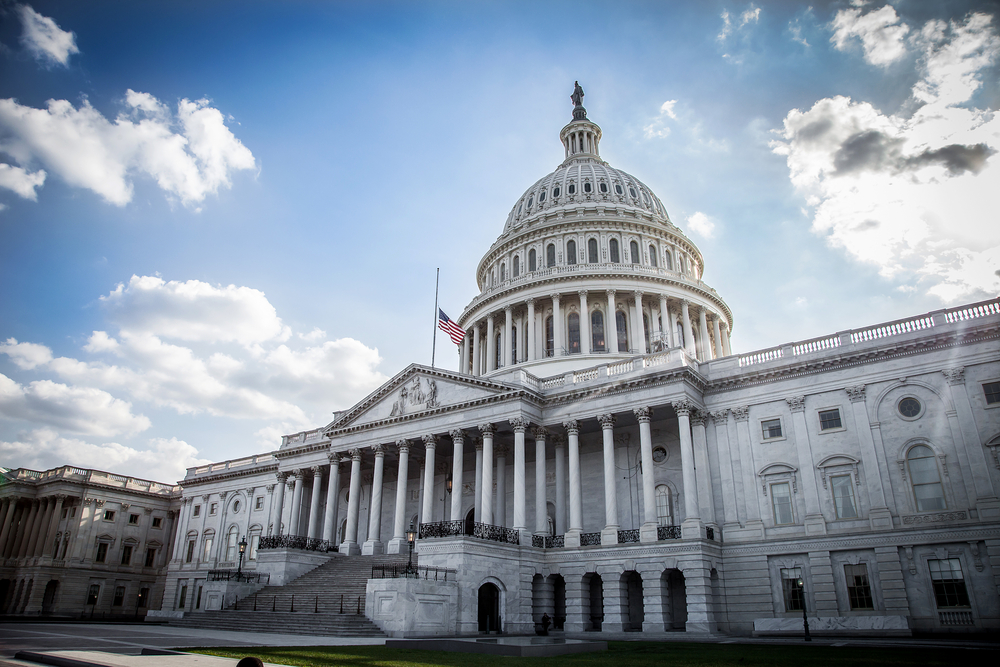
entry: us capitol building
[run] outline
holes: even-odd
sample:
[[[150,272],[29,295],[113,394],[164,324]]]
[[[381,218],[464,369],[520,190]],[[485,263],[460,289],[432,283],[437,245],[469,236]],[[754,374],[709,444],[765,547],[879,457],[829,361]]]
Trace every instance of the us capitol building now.
[[[189,469],[178,487],[120,483],[119,488],[88,482],[97,470],[7,471],[0,492],[0,612],[10,614],[114,612],[115,598],[129,614],[143,588],[149,617],[205,624],[215,611],[238,603],[237,614],[281,614],[280,590],[312,581],[307,612],[337,598],[339,580],[316,578],[354,562],[366,568],[357,610],[387,634],[533,633],[545,616],[556,631],[800,634],[804,612],[814,633],[871,634],[996,631],[1000,624],[1000,300],[993,300],[742,354],[729,349],[735,313],[702,278],[706,261],[648,186],[600,158],[601,127],[589,120],[577,85],[572,121],[559,132],[566,159],[519,197],[475,273],[480,291],[456,322],[464,331],[458,373],[414,364],[325,426],[285,436],[276,452]],[[136,506],[143,526],[162,515],[160,530],[128,531]],[[413,537],[417,577],[403,575]]]

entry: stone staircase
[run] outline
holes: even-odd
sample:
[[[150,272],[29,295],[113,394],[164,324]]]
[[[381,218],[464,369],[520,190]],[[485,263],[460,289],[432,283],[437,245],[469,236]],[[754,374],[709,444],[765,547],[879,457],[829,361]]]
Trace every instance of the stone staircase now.
[[[365,590],[373,565],[406,565],[407,556],[383,555],[379,556],[335,556],[326,563],[282,586],[267,586],[224,610],[188,613],[184,618],[169,621],[172,626],[209,628],[223,630],[337,636],[384,636],[381,630],[365,616]]]

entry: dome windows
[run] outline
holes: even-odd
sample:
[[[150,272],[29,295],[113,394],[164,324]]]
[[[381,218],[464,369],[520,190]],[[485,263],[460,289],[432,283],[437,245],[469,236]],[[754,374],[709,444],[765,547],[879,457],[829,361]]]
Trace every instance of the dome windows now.
[[[566,254],[567,264],[574,265],[577,263],[576,252],[576,242],[573,240],[568,240],[566,248]]]
[[[557,187],[554,187],[553,192],[552,194],[553,198],[557,198],[561,195],[560,194],[561,191],[559,186],[555,186]]]
[[[568,186],[568,193],[573,196],[576,192],[576,187],[574,183],[570,183]]]
[[[598,243],[595,238],[588,239],[588,263],[599,263]]]
[[[640,258],[639,247],[637,242],[633,240],[630,243],[630,256],[632,264],[640,264]]]
[[[623,194],[623,190],[621,185],[617,183],[614,185],[616,194],[621,195]]]
[[[533,195],[529,197],[527,204],[527,209],[528,207],[529,211],[533,204]]]
[[[539,202],[540,204],[544,202],[546,197],[546,192],[544,189],[540,192],[539,197]]]
[[[635,187],[629,186],[629,192],[632,198],[635,199],[637,198],[637,194],[634,188]],[[529,202],[529,208],[530,206],[530,200]]]
[[[528,257],[528,271],[531,272],[535,271],[537,267],[536,254],[536,250],[532,248],[529,250]]]
[[[617,239],[610,239],[609,244],[609,249],[610,261],[613,263],[620,263],[620,251],[619,244]]]
[[[643,201],[648,207],[650,203],[647,193],[645,191],[641,191]]]
[[[555,266],[556,260],[556,253],[554,244],[549,243],[546,249],[546,268],[551,268]]]
[[[592,191],[592,184],[589,182],[585,182],[584,185],[584,192],[587,193],[591,193]]]
[[[608,188],[607,183],[603,182],[599,183],[599,188],[600,192],[605,194],[608,192]]]
[[[520,216],[522,212],[522,210],[523,202],[522,202],[518,204],[517,215],[518,216]]]
[[[650,263],[653,268],[658,267],[657,254],[656,249],[654,245],[650,245],[649,248]]]
[[[514,256],[512,263],[512,277],[515,278],[519,276],[520,270],[520,261],[519,256]]]

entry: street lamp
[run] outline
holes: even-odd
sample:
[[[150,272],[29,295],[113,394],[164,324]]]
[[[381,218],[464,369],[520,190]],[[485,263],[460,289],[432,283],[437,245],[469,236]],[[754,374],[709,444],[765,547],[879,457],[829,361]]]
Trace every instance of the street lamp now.
[[[804,590],[804,582],[803,578],[799,577],[796,582],[801,596],[802,610],[803,614],[804,636],[804,641],[811,642],[810,632],[808,623],[806,605],[806,600]]]
[[[239,581],[241,574],[242,564],[247,546],[246,536],[243,536],[239,544],[239,561],[237,577]]]
[[[450,474],[449,474],[446,480],[446,489],[449,495],[450,493],[451,495],[453,488],[453,480]]]
[[[411,576],[415,573],[412,564],[412,556],[414,548],[415,540],[417,536],[417,532],[413,523],[411,522],[407,531],[406,532],[406,537],[409,547],[409,557],[406,572],[406,576]]]

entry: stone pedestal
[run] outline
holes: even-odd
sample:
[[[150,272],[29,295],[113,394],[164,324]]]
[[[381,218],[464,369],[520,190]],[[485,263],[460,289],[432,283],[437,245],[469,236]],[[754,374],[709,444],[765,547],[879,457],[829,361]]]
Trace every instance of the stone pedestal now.
[[[356,542],[344,542],[339,545],[339,553],[349,556],[357,555],[361,555],[361,546]]]
[[[381,541],[369,540],[362,545],[361,551],[362,555],[380,555],[384,553],[384,545]]]
[[[643,591],[643,615],[642,632],[665,632],[665,627],[663,609],[664,595],[661,580],[661,571],[657,570],[641,571]]]
[[[804,519],[805,530],[807,535],[825,535],[827,532],[825,519],[822,514],[816,514],[814,515],[807,515]]]
[[[696,518],[684,519],[681,528],[681,533],[682,539],[702,539],[705,537],[700,519]]]
[[[399,578],[395,579],[372,579],[367,582],[366,592],[365,615],[391,637],[403,637],[437,635],[455,635],[458,631],[459,587],[456,581],[439,581],[416,578]]]
[[[869,519],[872,530],[877,532],[882,531],[893,530],[893,522],[889,509],[884,507],[879,508],[871,508],[869,511]]]
[[[405,538],[392,538],[387,542],[385,549],[385,554],[403,554],[408,552],[407,542]]]
[[[612,526],[606,527],[601,531],[601,546],[616,546],[618,543],[618,526]]]
[[[332,556],[330,554],[292,549],[267,549],[258,551],[257,560],[257,572],[270,574],[268,585],[282,586],[294,579],[312,570],[330,560]]]
[[[625,628],[625,621],[628,612],[622,608],[627,599],[620,576],[612,573],[607,573],[606,575],[602,574],[603,584],[603,608],[604,616],[601,628],[602,632],[623,632]]]
[[[716,631],[716,625],[712,608],[712,592],[710,570],[707,563],[703,562],[699,566],[687,567],[683,570],[687,608],[687,621],[685,627],[687,633],[711,633]]]
[[[564,537],[564,548],[580,548],[581,531],[576,529],[566,530]]]
[[[655,523],[644,523],[640,528],[640,543],[656,543],[658,540],[657,531],[659,526]]]
[[[587,628],[589,618],[584,618],[584,608],[589,606],[589,591],[584,585],[580,574],[565,575],[565,598],[566,618],[563,629],[567,632],[584,632]],[[577,531],[577,545],[579,541],[579,535]],[[586,606],[584,603],[586,595]]]

